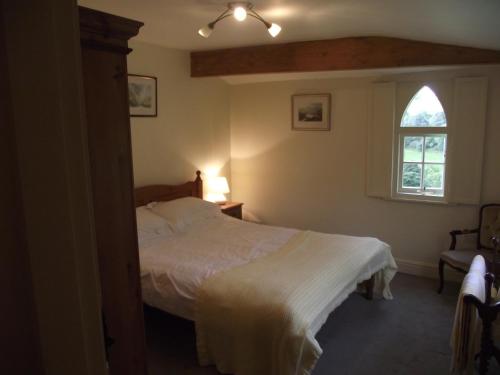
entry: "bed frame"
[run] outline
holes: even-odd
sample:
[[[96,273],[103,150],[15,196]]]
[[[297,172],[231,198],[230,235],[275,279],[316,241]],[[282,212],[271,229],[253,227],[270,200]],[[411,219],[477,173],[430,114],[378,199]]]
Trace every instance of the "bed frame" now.
[[[196,173],[196,177],[194,181],[189,181],[183,184],[177,185],[151,185],[137,188],[134,190],[135,200],[135,206],[137,207],[147,205],[148,203],[160,201],[168,201],[185,197],[197,197],[201,199],[203,198],[203,182],[200,176],[201,172],[198,170]]]

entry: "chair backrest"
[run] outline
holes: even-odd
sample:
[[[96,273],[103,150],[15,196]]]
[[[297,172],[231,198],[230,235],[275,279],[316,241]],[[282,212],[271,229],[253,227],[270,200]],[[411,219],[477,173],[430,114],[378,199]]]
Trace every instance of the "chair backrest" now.
[[[495,275],[497,279],[500,279],[500,273],[498,268],[500,259],[500,235],[495,235],[493,238],[492,242],[494,250],[493,253],[493,257],[492,261],[491,272]]]
[[[491,240],[493,236],[500,236],[500,204],[486,204],[481,207],[480,212],[479,232],[478,241],[478,248],[493,249]]]

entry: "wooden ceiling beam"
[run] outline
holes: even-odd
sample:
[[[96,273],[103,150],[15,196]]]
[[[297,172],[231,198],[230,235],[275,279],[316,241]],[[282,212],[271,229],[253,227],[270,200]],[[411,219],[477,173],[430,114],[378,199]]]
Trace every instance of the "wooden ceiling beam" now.
[[[500,51],[457,46],[394,38],[382,37],[351,37],[338,39],[275,44],[247,47],[191,52],[191,77],[198,77],[236,75],[245,74],[348,70],[407,67],[480,64],[500,64]]]

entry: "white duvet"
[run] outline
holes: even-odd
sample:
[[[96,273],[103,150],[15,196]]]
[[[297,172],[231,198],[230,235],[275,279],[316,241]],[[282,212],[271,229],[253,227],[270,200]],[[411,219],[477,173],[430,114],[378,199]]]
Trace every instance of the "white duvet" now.
[[[170,313],[194,321],[195,298],[204,280],[221,271],[248,263],[252,260],[278,250],[286,244],[292,236],[299,232],[298,230],[254,224],[235,219],[226,215],[221,214],[214,217],[202,220],[189,226],[180,232],[165,235],[140,244],[140,257],[142,292],[144,303]]]
[[[221,271],[243,265],[282,248],[300,230],[250,223],[221,214],[192,224],[179,232],[166,234],[152,240],[142,242],[140,246],[140,257],[142,296],[146,304],[189,320],[194,320],[195,301],[202,284],[209,277]],[[335,235],[331,235],[331,239],[339,246],[346,247],[346,240],[350,246],[367,246],[390,252],[390,246],[376,239]],[[333,307],[339,303],[333,297],[324,315],[328,315]],[[323,323],[326,316],[320,316],[317,321],[315,332]],[[373,264],[367,264],[362,268],[373,271]],[[354,276],[352,282],[356,281]]]

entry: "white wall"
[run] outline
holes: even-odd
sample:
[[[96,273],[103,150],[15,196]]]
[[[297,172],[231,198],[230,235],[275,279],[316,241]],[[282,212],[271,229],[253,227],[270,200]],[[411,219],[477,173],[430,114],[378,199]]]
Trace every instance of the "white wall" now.
[[[430,79],[445,80],[458,76],[485,75],[489,77],[489,95],[482,194],[482,202],[500,201],[500,174],[498,170],[500,155],[500,106],[494,105],[500,96],[500,68],[480,68],[408,74],[397,76],[284,81],[229,86],[219,78],[191,79],[189,75],[189,53],[133,41],[130,46],[135,50],[128,57],[129,73],[152,75],[158,78],[158,118],[132,118],[132,136],[135,182],[136,186],[158,183],[180,183],[192,178],[195,169],[231,177],[232,199],[244,202],[247,214],[254,215],[266,223],[327,232],[379,237],[392,245],[394,253],[404,267],[427,266],[427,273],[433,273],[440,252],[449,245],[448,233],[451,229],[475,227],[477,221],[478,206],[447,206],[378,200],[365,196],[367,127],[370,120],[370,82],[380,79],[410,81]],[[291,94],[308,92],[330,92],[332,96],[332,132],[291,132]]]
[[[474,227],[477,223],[478,206],[449,206],[389,201],[369,198],[365,195],[367,128],[370,118],[370,83],[374,80],[396,77],[374,77],[365,78],[304,80],[237,85],[231,88],[231,160],[233,200],[244,202],[246,210],[266,223],[326,232],[378,237],[392,245],[394,255],[401,260],[402,267],[424,266],[426,274],[433,273],[440,252],[447,248],[449,241],[448,232],[453,229]],[[449,79],[456,76],[485,75],[489,76],[489,93],[482,198],[483,202],[500,201],[500,107],[497,103],[500,96],[500,68],[477,68],[467,70],[418,73],[397,76],[398,80]],[[332,96],[332,132],[309,132],[291,131],[291,94],[331,92]]]
[[[130,46],[133,50],[128,57],[128,73],[156,76],[158,80],[158,117],[154,118],[131,117],[134,172],[135,186],[163,183],[172,184],[181,183],[194,178],[194,173],[198,168],[204,172],[215,173],[220,169],[220,174],[229,177],[230,148],[229,143],[229,89],[227,84],[218,78],[195,79],[190,78],[190,63],[189,52],[171,49],[133,41]]]

